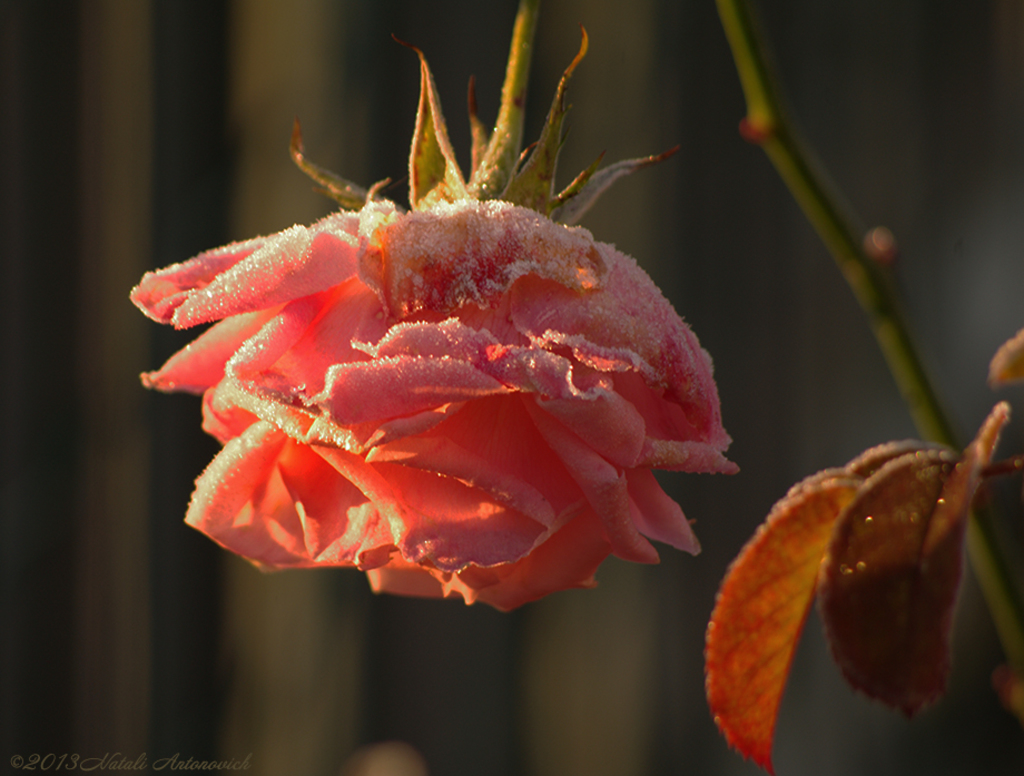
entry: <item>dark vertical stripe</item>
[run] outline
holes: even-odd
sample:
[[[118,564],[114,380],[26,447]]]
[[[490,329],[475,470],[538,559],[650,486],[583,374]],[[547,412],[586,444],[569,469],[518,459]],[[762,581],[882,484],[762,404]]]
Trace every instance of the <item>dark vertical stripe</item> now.
[[[185,395],[160,395],[150,400],[153,443],[151,498],[152,619],[153,637],[151,758],[164,757],[180,752],[183,757],[213,759],[217,753],[217,737],[223,685],[219,655],[221,549],[182,523],[194,479],[218,449],[215,442],[201,432],[199,398]],[[231,166],[225,119],[227,2],[209,0],[163,0],[155,4],[155,113],[153,267],[184,260],[198,252],[225,242],[227,204]],[[154,326],[152,362],[154,368],[195,336],[195,332],[176,332]]]

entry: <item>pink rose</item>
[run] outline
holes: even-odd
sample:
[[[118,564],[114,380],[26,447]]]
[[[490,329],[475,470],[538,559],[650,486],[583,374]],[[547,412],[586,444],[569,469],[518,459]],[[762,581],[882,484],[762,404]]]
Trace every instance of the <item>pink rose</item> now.
[[[499,201],[460,200],[405,214],[389,203],[372,202],[357,213],[338,212],[313,225],[219,248],[144,277],[131,298],[152,319],[181,328],[219,321],[143,381],[152,388],[204,393],[204,428],[225,445],[198,480],[185,520],[225,547],[266,568],[352,566],[367,571],[373,590],[424,596],[459,595],[507,610],[560,589],[591,586],[596,568],[608,554],[650,564],[659,558],[649,538],[695,554],[699,545],[680,508],[661,489],[649,469],[732,473],[709,356],[637,263],[581,228],[562,226],[528,209]]]

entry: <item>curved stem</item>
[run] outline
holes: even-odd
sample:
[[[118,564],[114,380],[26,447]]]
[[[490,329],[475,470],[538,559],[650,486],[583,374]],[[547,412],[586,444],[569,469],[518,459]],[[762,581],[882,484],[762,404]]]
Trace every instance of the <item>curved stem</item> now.
[[[832,254],[870,322],[876,338],[921,436],[958,449],[962,448],[919,357],[900,309],[899,302],[890,280],[881,265],[867,253],[855,225],[856,221],[830,181],[798,136],[785,111],[776,79],[771,71],[755,23],[745,0],[717,0],[718,10],[732,50],[747,103],[747,115],[740,127],[744,137],[762,147]],[[1018,674],[1024,674],[1024,603],[1008,563],[1001,550],[991,512],[979,509],[972,514],[968,532],[968,553],[991,612],[1008,661]]]

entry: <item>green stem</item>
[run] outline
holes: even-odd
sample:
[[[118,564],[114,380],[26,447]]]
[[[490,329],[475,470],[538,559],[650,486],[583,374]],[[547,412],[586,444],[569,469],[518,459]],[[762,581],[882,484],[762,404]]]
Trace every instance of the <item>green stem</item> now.
[[[864,310],[896,382],[922,437],[959,449],[960,444],[914,346],[891,283],[880,264],[863,248],[862,235],[853,227],[856,222],[836,190],[798,136],[783,107],[779,88],[768,64],[763,45],[746,0],[717,0],[719,13],[731,46],[749,111],[740,128],[747,139],[761,145],[828,248]],[[1009,663],[1020,674],[1024,674],[1024,602],[1001,548],[989,510],[977,510],[971,517],[968,533],[968,553],[989,607]]]
[[[485,152],[470,184],[471,190],[478,200],[498,197],[507,185],[520,155],[525,111],[525,100],[540,0],[520,0],[513,32],[499,112],[494,129]]]

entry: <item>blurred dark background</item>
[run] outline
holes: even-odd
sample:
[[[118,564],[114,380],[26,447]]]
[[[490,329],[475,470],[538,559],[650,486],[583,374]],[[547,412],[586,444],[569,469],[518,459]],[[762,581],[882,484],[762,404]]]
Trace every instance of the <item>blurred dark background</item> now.
[[[605,149],[610,161],[683,146],[674,159],[617,185],[583,221],[598,237],[637,257],[714,355],[725,420],[742,473],[733,478],[670,475],[661,479],[696,524],[704,549],[696,559],[666,548],[657,568],[607,562],[596,590],[560,593],[509,615],[457,603],[374,597],[359,572],[260,574],[181,523],[193,481],[217,448],[200,430],[198,398],[148,394],[136,379],[194,336],[161,330],[131,307],[126,294],[143,273],[228,241],[310,222],[331,209],[287,159],[291,121],[301,118],[309,158],[364,185],[391,176],[400,201],[418,88],[417,58],[391,40],[392,33],[423,48],[435,72],[456,150],[469,163],[464,91],[473,72],[483,120],[495,115],[516,2],[269,0],[0,0],[0,510],[0,770],[13,755],[58,754],[250,759],[254,774],[337,775],[358,746],[397,738],[418,748],[433,776],[751,774],[759,772],[725,747],[703,699],[702,637],[721,575],[770,507],[799,478],[914,431],[861,315],[838,272],[762,154],[736,133],[745,107],[712,0],[546,0],[531,79],[528,139],[536,138],[554,88],[586,25],[592,48],[569,88],[571,131],[560,168],[565,182]],[[922,352],[966,438],[998,399],[985,386],[987,361],[1024,322],[1024,7],[1017,0],[866,2],[777,0],[761,10],[798,122],[867,226],[887,225],[902,247],[896,271]],[[1001,653],[972,578],[960,598],[950,695],[911,722],[849,691],[832,664],[813,614],[784,700],[774,753],[779,774],[1019,774],[1024,772],[1024,731],[999,706],[988,681]],[[1022,518],[1011,497],[1006,541],[1019,554]],[[1004,434],[1006,451],[1021,450],[1021,424]],[[1019,390],[1003,394],[1021,410]]]

